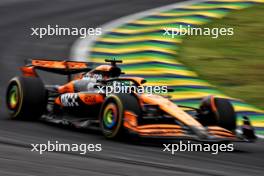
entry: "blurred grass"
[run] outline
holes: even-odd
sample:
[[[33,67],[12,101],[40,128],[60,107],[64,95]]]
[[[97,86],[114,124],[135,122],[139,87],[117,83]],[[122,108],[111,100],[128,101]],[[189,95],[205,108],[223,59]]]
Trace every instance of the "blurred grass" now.
[[[217,86],[219,90],[229,96],[243,100],[264,110],[264,5],[259,5],[240,11],[235,11],[226,16],[224,19],[218,20],[201,27],[207,27],[211,28],[218,27],[234,28],[234,36],[220,36],[216,39],[213,39],[212,36],[187,36],[184,41],[177,60],[181,62],[199,74],[200,78],[206,80],[210,83]]]

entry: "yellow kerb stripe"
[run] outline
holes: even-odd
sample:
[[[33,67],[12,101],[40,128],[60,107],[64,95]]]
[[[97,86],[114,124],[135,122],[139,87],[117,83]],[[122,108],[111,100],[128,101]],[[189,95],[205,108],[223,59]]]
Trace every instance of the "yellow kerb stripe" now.
[[[135,37],[119,38],[100,38],[96,40],[102,42],[118,43],[135,42],[142,42],[150,40],[153,40],[167,42],[178,44],[176,43],[182,43],[182,39],[174,38],[173,38],[169,36],[168,37],[164,36],[135,36],[137,37],[133,36]]]
[[[128,59],[124,57],[123,59],[122,57],[123,63],[124,64],[131,64],[140,63],[144,64],[142,63],[153,62],[160,62],[170,64],[178,64],[182,65],[183,64],[175,60],[168,59],[156,57],[137,57],[130,59]],[[105,57],[99,58],[95,57],[91,57],[91,59],[93,62],[100,63],[105,63],[104,59],[109,58],[111,57]]]
[[[125,48],[120,49],[104,48],[100,48],[96,47],[91,50],[93,52],[101,52],[113,54],[121,54],[137,52],[142,52],[150,50],[153,51],[161,52],[171,54],[176,54],[177,52],[173,50],[164,48],[156,47],[150,46],[152,47],[141,47]]]
[[[175,70],[169,70],[159,69],[161,70],[156,69],[151,71],[143,70],[134,70],[128,71],[124,70],[126,74],[133,74],[150,75],[160,75],[171,74],[175,74],[176,77],[176,75],[187,76],[191,76],[196,77],[197,75],[197,74],[191,71],[187,71]]]

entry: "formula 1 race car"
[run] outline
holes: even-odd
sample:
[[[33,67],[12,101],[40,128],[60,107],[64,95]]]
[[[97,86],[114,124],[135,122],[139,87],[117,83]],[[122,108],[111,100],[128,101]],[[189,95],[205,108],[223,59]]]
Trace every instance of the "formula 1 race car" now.
[[[62,61],[33,59],[28,61],[21,69],[23,76],[14,77],[10,81],[7,89],[6,100],[11,119],[32,120],[41,119],[50,122],[73,126],[79,128],[100,129],[105,137],[114,139],[121,138],[127,135],[140,137],[172,139],[189,139],[203,141],[214,141],[218,142],[227,141],[248,141],[255,138],[254,131],[247,118],[243,129],[244,133],[240,135],[236,134],[236,115],[232,106],[228,100],[211,96],[206,97],[202,100],[199,108],[188,107],[174,104],[170,99],[168,95],[164,95],[140,93],[133,91],[129,93],[113,93],[106,95],[105,86],[112,86],[116,83],[121,83],[129,86],[140,87],[147,81],[143,78],[139,77],[123,77],[121,69],[116,64],[123,62],[119,60],[105,60],[111,64],[97,66],[93,69],[88,62]],[[45,86],[37,71],[41,70],[68,76],[68,83],[61,85],[46,85]]]

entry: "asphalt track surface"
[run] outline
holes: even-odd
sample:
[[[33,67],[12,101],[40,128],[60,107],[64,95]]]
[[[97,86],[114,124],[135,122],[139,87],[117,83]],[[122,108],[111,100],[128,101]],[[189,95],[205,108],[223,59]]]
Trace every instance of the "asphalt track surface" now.
[[[263,143],[247,144],[235,144],[235,152],[226,152],[213,155],[211,153],[197,152],[177,152],[174,156],[167,152],[163,152],[162,144],[153,142],[137,143],[111,141],[107,140],[98,132],[94,132],[78,131],[59,127],[39,122],[26,122],[9,120],[5,109],[4,98],[6,85],[9,79],[13,76],[19,74],[18,67],[22,65],[25,58],[39,58],[64,59],[68,57],[70,48],[76,37],[49,37],[42,39],[30,36],[31,31],[30,27],[44,26],[49,24],[53,25],[57,24],[70,27],[96,27],[119,17],[140,11],[176,2],[171,0],[135,0],[131,1],[115,0],[78,1],[68,0],[62,1],[48,0],[18,1],[0,3],[0,82],[1,103],[0,130],[0,175],[6,176],[29,175],[104,175],[195,175],[263,175],[264,167],[264,152]],[[58,141],[61,143],[83,143],[102,144],[103,151],[99,152],[92,152],[85,155],[68,152],[60,153],[51,152],[40,155],[35,152],[31,152],[30,143],[47,143],[48,140]],[[58,81],[54,77],[50,77],[51,82]]]

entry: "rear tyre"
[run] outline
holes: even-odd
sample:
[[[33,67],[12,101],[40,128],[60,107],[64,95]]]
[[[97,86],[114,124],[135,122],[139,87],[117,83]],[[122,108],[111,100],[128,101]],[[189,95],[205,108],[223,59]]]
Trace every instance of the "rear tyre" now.
[[[124,135],[126,132],[123,127],[123,123],[124,113],[127,110],[131,111],[139,117],[140,117],[141,113],[141,109],[138,101],[135,95],[129,94],[114,94],[109,96],[108,96],[104,103],[103,104],[100,113],[100,126],[105,137],[111,139],[120,139],[125,136]]]
[[[208,96],[210,97],[206,97],[202,102],[202,104],[200,107],[201,111],[204,112],[208,112],[207,115],[205,115],[207,119],[205,119],[205,121],[212,123],[208,125],[217,125],[222,127],[226,129],[231,131],[235,131],[236,127],[236,114],[232,105],[229,101],[229,100],[221,98],[216,98],[212,96]],[[209,118],[213,118],[214,119],[209,119]]]
[[[6,97],[6,104],[10,114],[10,118],[12,119],[29,120],[38,119],[44,112],[46,108],[47,99],[46,92],[43,82],[39,78],[31,77],[14,77],[14,78],[10,80],[7,90]]]

